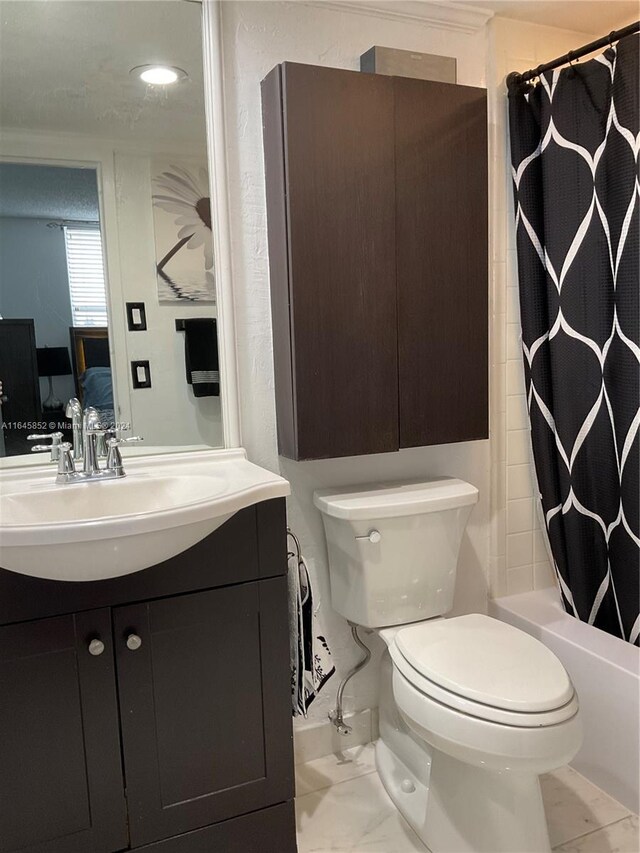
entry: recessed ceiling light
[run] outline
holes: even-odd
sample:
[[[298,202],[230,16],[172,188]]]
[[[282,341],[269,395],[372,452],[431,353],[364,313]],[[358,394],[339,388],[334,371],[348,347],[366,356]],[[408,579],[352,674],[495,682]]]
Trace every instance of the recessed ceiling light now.
[[[164,65],[154,65],[151,64],[134,67],[130,73],[141,78],[146,84],[163,86],[170,85],[187,78],[188,76],[184,70],[176,67]]]

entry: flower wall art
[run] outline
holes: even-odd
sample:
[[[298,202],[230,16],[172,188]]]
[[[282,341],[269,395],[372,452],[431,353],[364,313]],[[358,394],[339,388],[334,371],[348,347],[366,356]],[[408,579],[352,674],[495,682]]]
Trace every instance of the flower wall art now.
[[[208,176],[206,167],[189,164],[179,164],[173,161],[169,164],[154,163],[152,172],[153,202],[158,297],[160,302],[186,301],[191,302],[215,302],[211,217]]]

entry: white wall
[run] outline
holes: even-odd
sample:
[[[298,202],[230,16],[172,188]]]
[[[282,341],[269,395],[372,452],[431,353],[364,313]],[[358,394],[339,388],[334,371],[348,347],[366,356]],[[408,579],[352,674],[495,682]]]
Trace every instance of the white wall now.
[[[464,478],[479,487],[481,498],[472,515],[462,548],[454,613],[486,610],[489,545],[489,441],[402,451],[398,453],[296,464],[277,456],[260,96],[260,82],[275,64],[286,60],[358,70],[359,56],[374,44],[457,57],[459,83],[480,86],[485,85],[485,30],[468,33],[386,15],[338,10],[332,5],[267,2],[223,2],[222,9],[234,298],[236,317],[242,439],[252,461],[285,475],[294,490],[288,506],[290,523],[300,537],[323,603],[322,614],[338,672],[310,710],[309,725],[324,719],[334,703],[338,680],[358,658],[345,623],[330,607],[325,544],[320,516],[311,503],[313,491],[319,487],[405,477],[448,475]],[[377,705],[375,664],[352,681],[345,696],[348,711]]]

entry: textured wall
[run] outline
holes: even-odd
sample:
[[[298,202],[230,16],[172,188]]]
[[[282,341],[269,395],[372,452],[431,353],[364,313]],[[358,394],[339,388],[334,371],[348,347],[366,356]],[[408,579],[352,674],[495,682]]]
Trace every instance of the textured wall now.
[[[467,479],[480,489],[481,498],[472,515],[462,547],[455,607],[457,613],[486,609],[489,538],[489,441],[411,450],[368,457],[296,463],[277,457],[261,122],[260,81],[275,64],[286,60],[353,69],[359,68],[359,55],[375,44],[457,57],[459,83],[484,86],[485,58],[485,32],[468,34],[380,16],[298,4],[266,2],[225,2],[222,6],[232,244],[240,392],[242,439],[252,460],[289,478],[294,493],[289,502],[289,521],[302,540],[323,605],[322,615],[340,676],[357,660],[346,623],[331,610],[324,538],[320,516],[311,503],[313,491],[319,487],[406,477],[452,475]],[[375,664],[351,682],[345,700],[348,711],[377,705]],[[309,724],[324,719],[334,700],[338,681],[335,677],[310,711]]]

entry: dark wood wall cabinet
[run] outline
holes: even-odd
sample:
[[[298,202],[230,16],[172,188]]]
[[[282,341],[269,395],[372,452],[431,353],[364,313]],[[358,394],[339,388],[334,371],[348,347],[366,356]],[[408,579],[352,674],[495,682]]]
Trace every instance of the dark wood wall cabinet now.
[[[296,853],[291,726],[284,500],[276,500],[245,509],[183,555],[134,575],[92,583],[65,583],[25,577],[0,569],[0,851],[7,853],[111,853],[132,849],[165,853]]]
[[[396,451],[400,448],[480,439],[488,436],[488,231],[486,90],[480,88],[288,63],[274,68],[262,83],[263,120],[279,452],[296,460]]]

